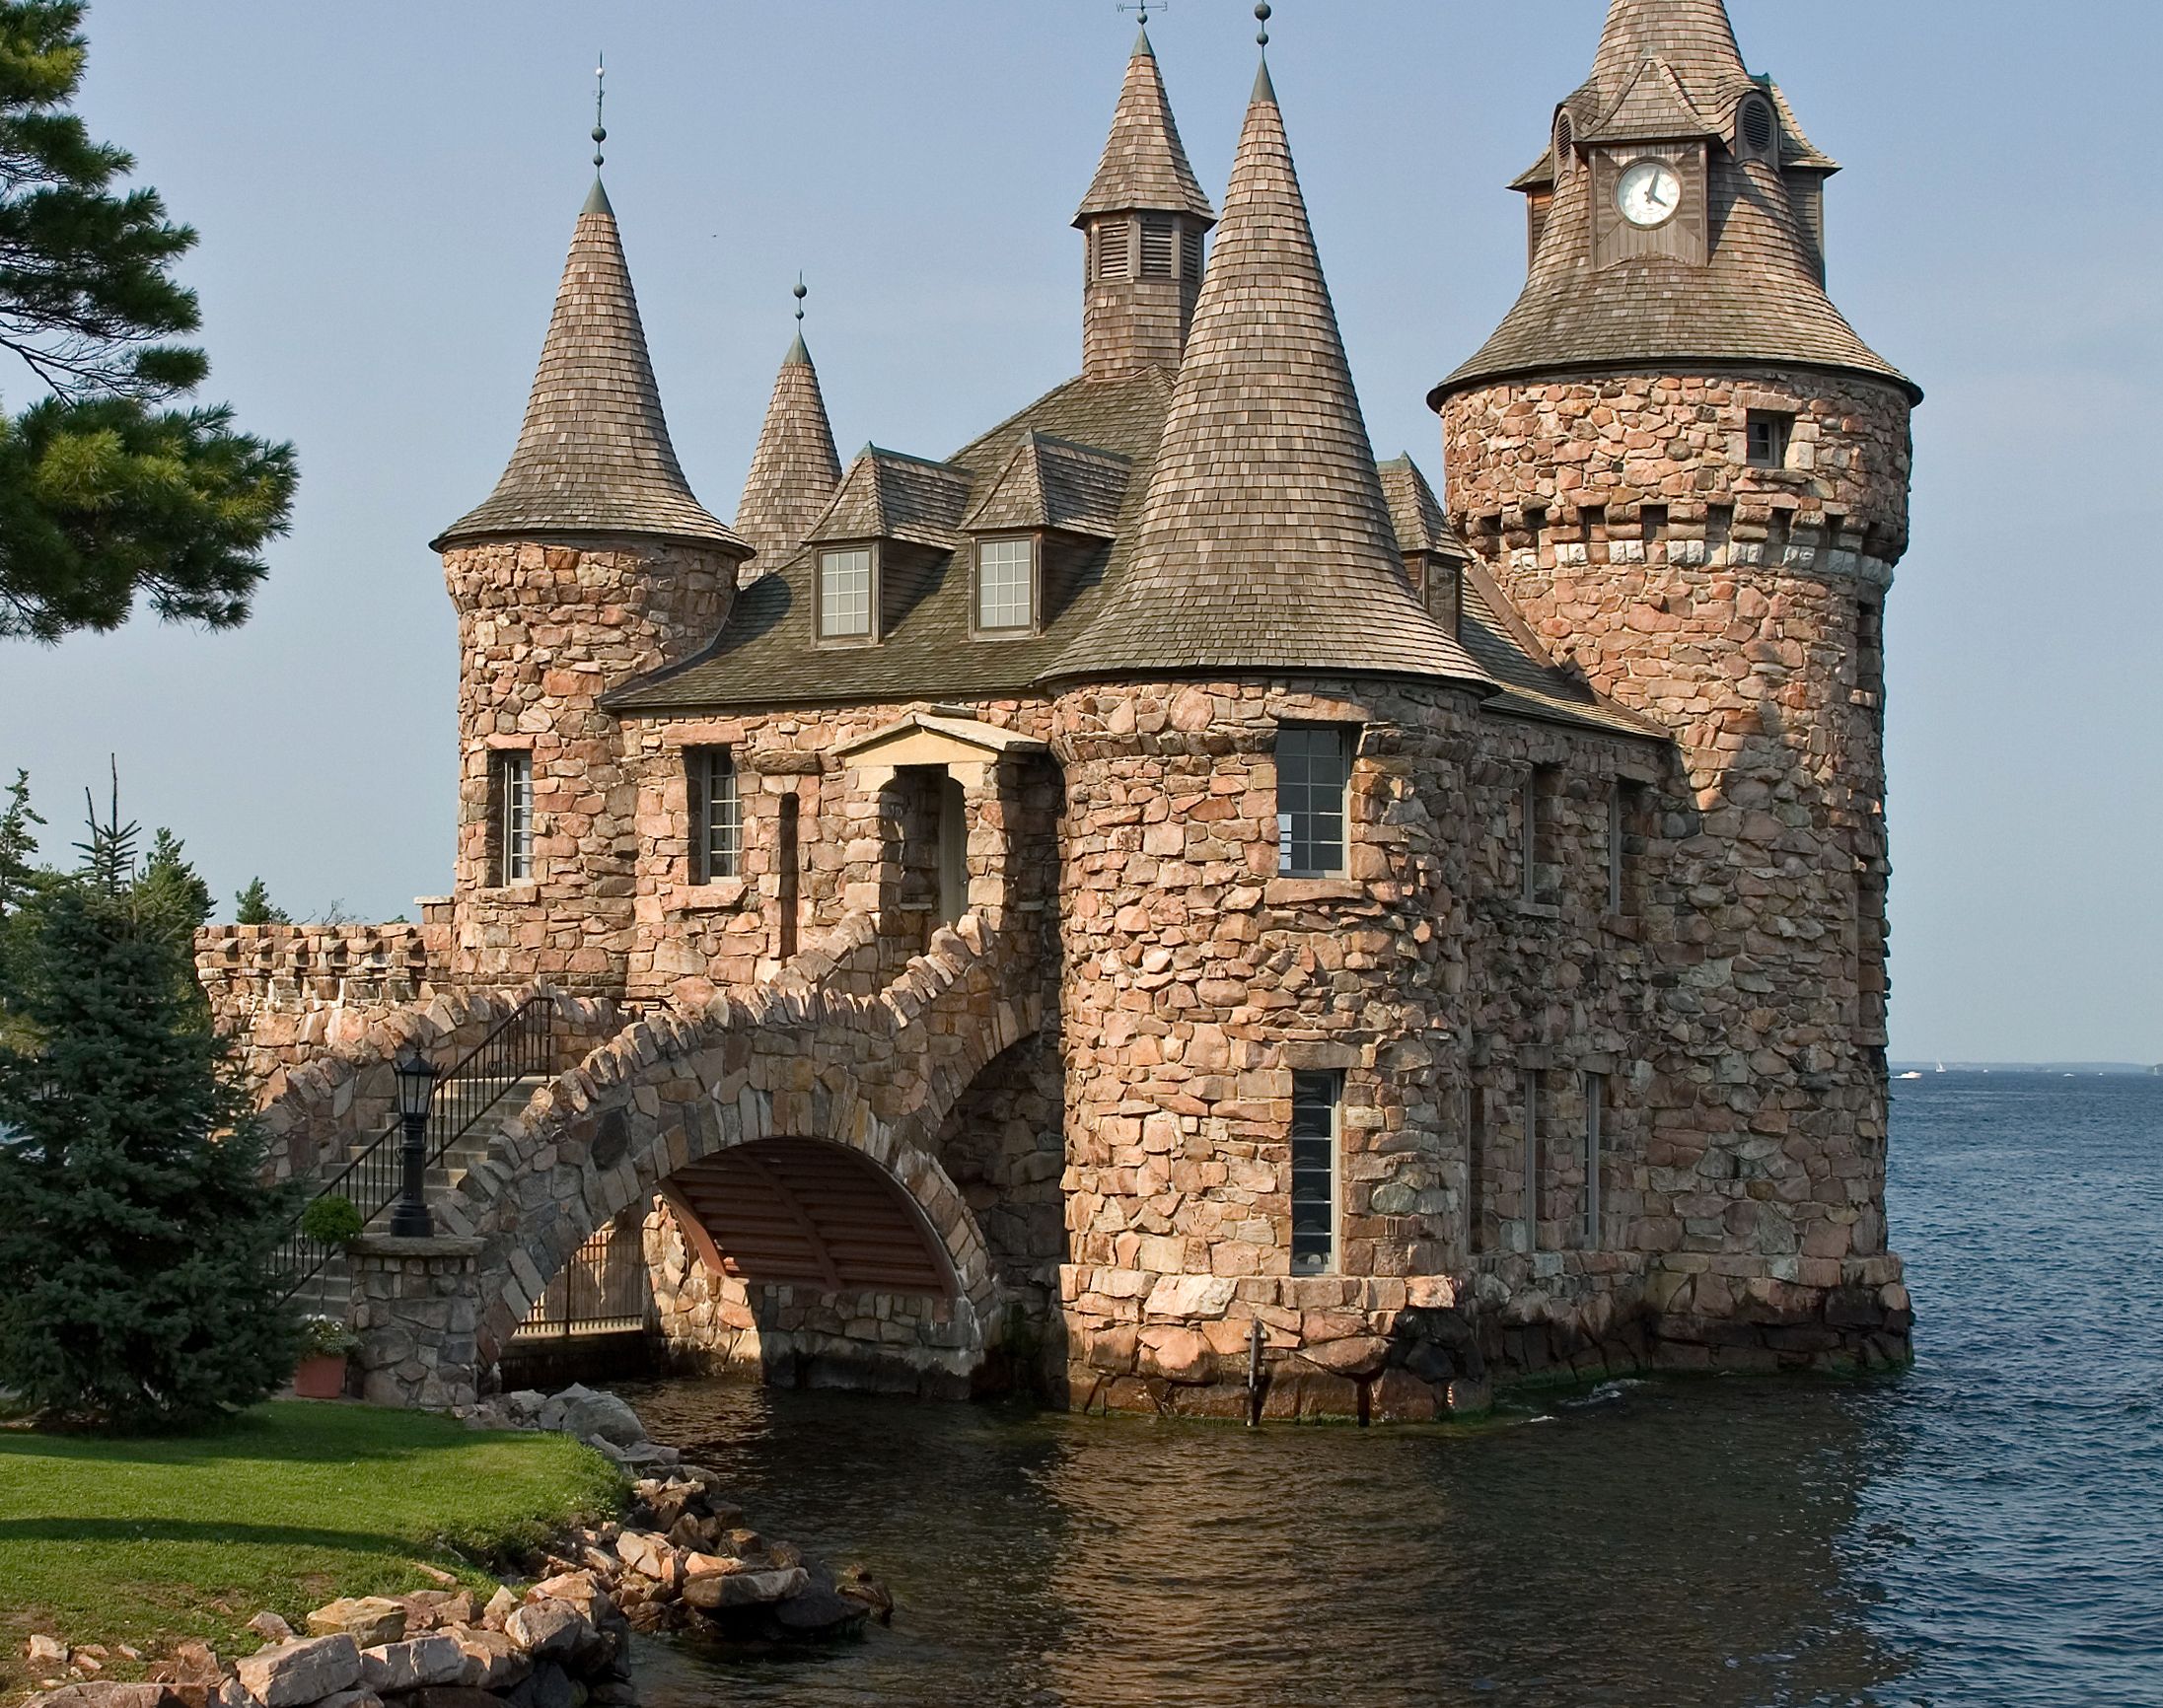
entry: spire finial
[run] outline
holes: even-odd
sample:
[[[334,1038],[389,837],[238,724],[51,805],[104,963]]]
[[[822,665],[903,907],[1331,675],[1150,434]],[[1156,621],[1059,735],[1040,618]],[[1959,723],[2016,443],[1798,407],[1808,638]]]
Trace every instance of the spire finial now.
[[[1270,38],[1267,29],[1267,24],[1272,15],[1272,8],[1267,0],[1260,0],[1254,9],[1255,15],[1262,27],[1258,32],[1257,42],[1265,50]]]
[[[596,119],[591,135],[596,146],[593,163],[598,171],[604,164],[604,156],[601,145],[607,140],[607,132],[603,120],[605,98],[605,53],[597,55],[596,82]]]
[[[1174,0],[1119,0],[1115,9],[1120,13],[1131,12],[1137,14],[1139,26],[1145,31],[1152,10],[1160,12],[1169,12]]]
[[[805,317],[804,299],[808,296],[808,289],[805,283],[803,274],[801,272],[792,293],[796,301],[795,318],[800,326]]]

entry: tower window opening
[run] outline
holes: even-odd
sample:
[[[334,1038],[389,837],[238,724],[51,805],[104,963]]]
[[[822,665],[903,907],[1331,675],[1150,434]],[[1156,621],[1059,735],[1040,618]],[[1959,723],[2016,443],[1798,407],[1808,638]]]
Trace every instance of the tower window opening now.
[[[498,887],[528,882],[534,878],[534,844],[532,753],[524,750],[503,750],[492,754],[490,767],[492,882]]]
[[[1291,1149],[1292,1274],[1317,1275],[1329,1273],[1335,1264],[1337,1212],[1336,1184],[1342,1083],[1335,1071],[1298,1071],[1293,1074]]]
[[[1555,898],[1552,862],[1553,801],[1560,780],[1557,767],[1539,764],[1526,773],[1520,810],[1521,849],[1521,899],[1528,903],[1552,902]]]
[[[738,778],[731,751],[722,747],[687,748],[685,758],[690,824],[691,883],[700,886],[740,876],[743,826]]]
[[[1159,219],[1145,219],[1141,227],[1140,277],[1147,279],[1167,279],[1173,276],[1175,246],[1175,235],[1170,221]]]
[[[1639,816],[1642,785],[1619,780],[1610,795],[1607,833],[1607,907],[1611,914],[1623,915],[1636,911],[1630,840],[1635,822]]]
[[[1279,729],[1275,746],[1280,875],[1292,877],[1342,877],[1347,869],[1347,826],[1350,772],[1356,732],[1343,726],[1284,725]]]
[[[1486,1112],[1484,1088],[1473,1084],[1465,1092],[1466,1174],[1465,1212],[1468,1250],[1475,1255],[1488,1249],[1486,1159]]]
[[[821,552],[819,561],[818,631],[822,639],[869,638],[872,634],[873,552],[867,546]]]
[[[1606,1093],[1606,1075],[1589,1071],[1583,1077],[1584,1116],[1584,1180],[1581,1204],[1580,1239],[1585,1249],[1598,1249],[1601,1243],[1601,1178],[1603,1164],[1603,1108]]]
[[[1522,1148],[1523,1177],[1520,1211],[1521,1249],[1528,1253],[1539,1249],[1540,1191],[1541,1156],[1540,1152],[1541,1083],[1539,1070],[1525,1070],[1523,1077],[1523,1144]]]
[[[1750,466],[1766,468],[1781,468],[1786,466],[1794,420],[1793,414],[1752,410],[1747,415],[1747,456]]]
[[[1650,544],[1661,542],[1666,538],[1670,521],[1669,507],[1662,505],[1645,505],[1640,507],[1640,531],[1643,543]]]
[[[800,797],[791,791],[780,797],[776,856],[778,934],[778,956],[785,961],[794,958],[798,948],[800,881]]]
[[[1096,278],[1105,281],[1125,281],[1130,275],[1130,227],[1126,221],[1118,220],[1096,227],[1097,247]]]

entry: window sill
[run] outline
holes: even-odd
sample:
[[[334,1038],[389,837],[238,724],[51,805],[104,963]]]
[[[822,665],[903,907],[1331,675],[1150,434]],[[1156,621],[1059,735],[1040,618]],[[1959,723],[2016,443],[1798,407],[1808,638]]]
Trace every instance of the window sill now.
[[[522,881],[511,885],[480,887],[475,898],[504,905],[530,904],[539,900],[539,881]]]
[[[734,910],[741,905],[747,890],[747,882],[741,878],[727,878],[700,885],[678,886],[671,893],[666,910],[672,913],[708,913]]]
[[[1370,889],[1365,883],[1341,877],[1299,877],[1285,876],[1268,881],[1264,890],[1264,902],[1273,906],[1296,905],[1334,901],[1364,901],[1370,899]]]
[[[1559,905],[1552,903],[1520,899],[1516,904],[1516,909],[1520,917],[1558,921],[1563,914]]]

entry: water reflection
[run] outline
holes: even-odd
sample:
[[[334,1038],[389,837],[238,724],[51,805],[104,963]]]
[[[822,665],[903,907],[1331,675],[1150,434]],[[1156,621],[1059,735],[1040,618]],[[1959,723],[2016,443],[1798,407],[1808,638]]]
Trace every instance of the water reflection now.
[[[1395,1708],[1456,1703],[1741,1705],[1800,1702],[1890,1702],[1907,1664],[1871,1634],[1847,1537],[1864,1480],[1889,1468],[1866,1421],[1874,1390],[1722,1382],[1614,1389],[1550,1405],[1540,1419],[1471,1433],[1286,1429],[1250,1433],[1213,1424],[1106,1420],[753,1389],[726,1383],[660,1384],[631,1395],[656,1431],[724,1470],[760,1523],[841,1559],[860,1558],[890,1578],[901,1607],[894,1629],[814,1662],[734,1664],[718,1676],[678,1655],[648,1674],[654,1708],[717,1702],[1041,1704],[1074,1708],[1359,1703]]]

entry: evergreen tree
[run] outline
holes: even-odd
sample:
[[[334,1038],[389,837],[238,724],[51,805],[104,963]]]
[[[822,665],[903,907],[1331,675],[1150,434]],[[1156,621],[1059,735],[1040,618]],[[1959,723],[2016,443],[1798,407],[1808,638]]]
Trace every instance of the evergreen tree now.
[[[122,150],[96,141],[68,107],[81,84],[87,51],[81,0],[0,0],[0,349],[17,357],[46,391],[20,414],[0,413],[0,634],[54,640],[77,629],[110,629],[125,620],[139,595],[163,617],[230,627],[246,620],[251,594],[265,572],[259,548],[287,529],[297,474],[292,449],[236,433],[230,408],[184,403],[208,376],[202,351],[170,341],[199,327],[197,299],[172,275],[196,234],[171,221],[154,189],[123,187],[136,163]]]
[[[270,901],[264,883],[259,876],[252,879],[248,887],[235,896],[238,907],[237,924],[246,925],[290,924],[290,914]]]
[[[45,822],[30,806],[28,771],[18,768],[16,780],[7,792],[8,806],[0,814],[0,918],[4,918],[17,907],[33,884],[36,869],[32,863],[37,851],[36,828]]]
[[[163,931],[191,961],[194,933],[208,922],[215,905],[208,886],[185,858],[184,844],[168,829],[160,828],[154,833],[151,850],[133,890],[136,910],[147,926]]]
[[[201,1025],[184,992],[188,968],[170,933],[141,905],[133,883],[115,879],[114,825],[93,826],[93,870],[42,884],[25,906],[0,977],[0,1006],[21,1026],[14,1044],[0,1043],[0,1381],[36,1409],[122,1429],[191,1427],[264,1395],[292,1369],[296,1327],[270,1276],[269,1258],[294,1211],[290,1193],[261,1186],[262,1140],[219,1039]]]

